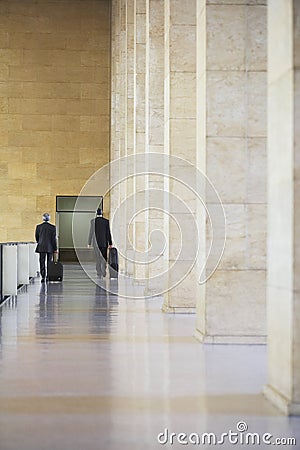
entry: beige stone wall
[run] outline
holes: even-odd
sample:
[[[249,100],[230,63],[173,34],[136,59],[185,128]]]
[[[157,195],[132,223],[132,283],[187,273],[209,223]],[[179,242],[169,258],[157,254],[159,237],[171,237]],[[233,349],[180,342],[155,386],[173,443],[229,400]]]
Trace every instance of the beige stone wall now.
[[[88,178],[100,167],[109,162],[110,66],[110,2],[106,0],[52,0],[3,0],[0,4],[0,202],[1,211],[0,241],[21,240],[33,240],[35,224],[41,220],[41,214],[47,210],[55,218],[55,195],[77,195]]]

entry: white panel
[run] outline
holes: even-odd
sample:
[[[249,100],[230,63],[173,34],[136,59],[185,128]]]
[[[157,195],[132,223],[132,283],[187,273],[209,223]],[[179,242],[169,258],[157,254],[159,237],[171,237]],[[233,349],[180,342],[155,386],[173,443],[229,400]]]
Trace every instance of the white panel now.
[[[29,282],[29,244],[18,244],[18,252],[17,273],[17,277],[18,285],[23,284],[28,284]]]
[[[7,296],[8,295],[17,295],[17,245],[4,245],[3,248],[3,295]]]
[[[39,270],[39,255],[35,252],[36,246],[36,244],[35,243],[30,243],[29,246],[29,276],[32,277],[36,277]]]

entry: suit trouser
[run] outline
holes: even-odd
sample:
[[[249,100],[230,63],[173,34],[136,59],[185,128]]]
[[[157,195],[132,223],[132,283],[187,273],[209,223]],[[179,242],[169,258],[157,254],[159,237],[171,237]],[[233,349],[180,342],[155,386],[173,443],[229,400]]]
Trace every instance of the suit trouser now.
[[[96,270],[98,275],[101,276],[106,276],[107,253],[107,251],[108,247],[98,247],[95,249],[96,257]]]
[[[46,258],[47,260],[47,271],[48,269],[49,263],[52,261],[53,253],[43,252],[42,251],[39,255],[40,268],[40,272],[42,279],[44,279],[49,276],[46,273]]]

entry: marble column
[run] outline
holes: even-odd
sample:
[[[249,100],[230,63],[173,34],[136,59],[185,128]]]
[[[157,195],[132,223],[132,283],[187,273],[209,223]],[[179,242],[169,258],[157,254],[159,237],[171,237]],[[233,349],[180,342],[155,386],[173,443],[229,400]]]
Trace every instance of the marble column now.
[[[172,158],[180,157],[192,164],[196,164],[196,0],[165,0],[165,113],[165,149],[170,157],[169,171],[170,179],[167,187],[173,196],[169,203],[168,248],[168,258],[169,270],[168,291],[165,295],[163,308],[164,312],[195,312],[196,300],[195,292],[196,286],[196,278],[195,271],[190,269],[193,263],[190,259],[188,248],[193,245],[194,237],[190,227],[190,222],[194,219],[193,215],[196,211],[194,194],[179,181],[177,175],[186,170],[185,163]],[[176,270],[176,260],[179,264]],[[178,196],[177,202],[174,196]],[[179,199],[183,202],[181,205]]]
[[[300,415],[300,245],[300,134],[299,130],[300,116],[300,48],[299,44],[300,28],[300,5],[299,1],[271,0],[269,4],[268,21],[268,150],[269,167],[268,188],[269,203],[268,238],[268,267],[267,290],[269,375],[265,395],[286,414]]]
[[[195,195],[175,179],[162,180],[152,176],[127,180],[124,192],[117,194],[117,204],[125,192],[127,197],[136,192],[140,192],[151,186],[160,187],[178,196],[190,209],[189,215],[181,210],[176,203],[164,204],[168,216],[150,209],[147,215],[140,215],[132,222],[130,230],[135,249],[147,252],[148,235],[155,229],[164,229],[168,245],[161,262],[163,267],[172,267],[177,258],[181,232],[184,237],[183,247],[192,249],[195,238],[190,231],[190,219],[195,219],[199,226],[201,249],[196,265],[176,287],[177,273],[170,273],[168,285],[170,289],[165,295],[163,309],[169,312],[194,312],[197,302],[197,336],[206,342],[265,342],[266,207],[266,6],[263,0],[249,4],[236,0],[229,4],[221,0],[128,0],[124,3],[120,0],[113,3],[116,13],[112,15],[115,26],[112,38],[114,63],[112,69],[113,106],[112,111],[112,157],[161,151],[172,157],[181,157],[200,169],[210,178],[219,193],[224,206],[227,222],[227,243],[221,263],[207,283],[200,285],[198,281],[206,249],[210,243],[210,230],[206,228],[206,216],[195,200]],[[129,264],[124,268],[128,274],[151,280],[157,272],[158,263],[143,268]],[[179,174],[178,160],[174,167],[170,164],[167,175]],[[180,262],[182,267],[191,265],[187,251]],[[172,215],[185,224],[180,231]],[[143,204],[149,207],[149,198],[145,197]],[[149,282],[147,290],[156,289]],[[130,223],[131,217],[126,217],[125,223]]]
[[[134,109],[135,137],[134,154],[145,154],[147,151],[146,128],[146,82],[146,17],[146,0],[135,0],[135,8],[134,21],[135,25],[134,42]],[[133,180],[134,186],[134,192],[136,196],[133,214],[135,215],[131,218],[133,229],[134,264],[133,271],[135,282],[139,283],[145,280],[147,273],[147,266],[145,262],[148,245],[147,246],[148,234],[148,217],[146,191],[147,189],[147,176],[138,174],[135,169],[135,175]],[[145,159],[145,172],[147,169]]]
[[[206,266],[207,283],[198,286],[196,335],[200,340],[210,343],[264,343],[266,339],[266,296],[265,291],[266,269],[266,221],[267,211],[266,188],[267,163],[266,156],[266,33],[267,25],[265,0],[251,4],[234,0],[228,4],[221,0],[211,1],[197,0],[197,102],[198,106],[197,123],[197,165],[215,186],[223,205],[226,219],[226,247],[217,269]],[[198,213],[198,218],[205,250],[207,255],[211,241],[211,232],[204,221],[203,215]],[[212,200],[208,195],[206,201],[207,207],[213,207]]]
[[[127,69],[126,28],[126,22],[127,4],[126,0],[116,0],[112,2],[112,30],[111,53],[112,62],[111,83],[111,139],[110,160],[113,164],[110,169],[110,185],[107,197],[110,201],[110,214],[113,242],[118,248],[120,242],[124,242],[124,227],[122,223],[118,223],[114,219],[115,213],[124,199],[126,194],[124,187],[118,183],[121,169],[118,160],[125,156],[126,143],[127,119],[126,73]],[[125,271],[124,260],[121,256],[119,260],[119,267],[121,271]]]
[[[147,120],[147,146],[150,153],[165,153],[164,142],[164,0],[148,0],[147,5],[147,30],[146,43],[147,65],[147,86],[148,94],[146,97],[146,109],[148,113]],[[161,287],[159,284],[158,275],[166,269],[167,260],[166,256],[161,252],[162,248],[158,248],[156,255],[152,250],[148,262],[148,277],[146,289],[147,294],[159,292]],[[164,213],[156,208],[157,199],[150,197],[149,202],[148,220],[149,222],[149,235],[150,245],[153,244],[152,240],[156,238],[158,232],[165,235],[166,217]],[[148,185],[149,189],[164,189],[164,177],[150,174],[148,178]]]
[[[132,208],[126,208],[128,199],[137,191],[137,180],[130,175],[134,172],[133,159],[127,160],[139,150],[143,151],[143,147],[138,144],[142,141],[139,137],[140,128],[137,123],[141,121],[140,115],[141,111],[137,106],[139,80],[137,81],[138,64],[140,55],[139,47],[142,33],[140,29],[142,23],[137,17],[137,0],[115,0],[112,4],[112,75],[111,140],[111,213],[115,242],[119,250],[119,271],[133,277],[135,273],[134,250],[138,242],[136,221],[132,220]]]
[[[134,46],[135,38],[135,13],[136,9],[134,0],[127,0],[126,5],[127,9],[126,14],[126,93],[126,124],[125,147],[126,156],[134,155],[135,150],[135,108],[134,104],[135,100],[135,50]],[[124,238],[126,242],[125,253],[125,273],[130,276],[133,276],[134,271],[133,260],[133,250],[128,248],[128,242],[134,242],[134,224],[130,224],[127,229],[127,226],[130,222],[131,218],[127,209],[125,207],[124,218]],[[133,178],[130,177],[126,179],[124,192],[127,198],[133,195],[135,187],[135,182]],[[128,173],[132,172],[132,167],[129,167],[126,163]]]

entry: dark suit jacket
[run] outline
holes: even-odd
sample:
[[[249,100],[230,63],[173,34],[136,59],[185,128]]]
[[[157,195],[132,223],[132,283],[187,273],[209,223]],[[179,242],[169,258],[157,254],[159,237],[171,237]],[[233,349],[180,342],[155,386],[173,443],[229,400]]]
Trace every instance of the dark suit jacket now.
[[[37,244],[36,252],[39,253],[47,252],[48,253],[52,253],[57,250],[56,230],[55,226],[47,222],[45,222],[36,226],[35,236]]]
[[[96,245],[100,248],[108,247],[108,245],[112,245],[111,232],[110,234],[109,220],[102,217],[97,217],[91,220],[90,227],[88,242],[88,245],[92,245],[95,247]]]

